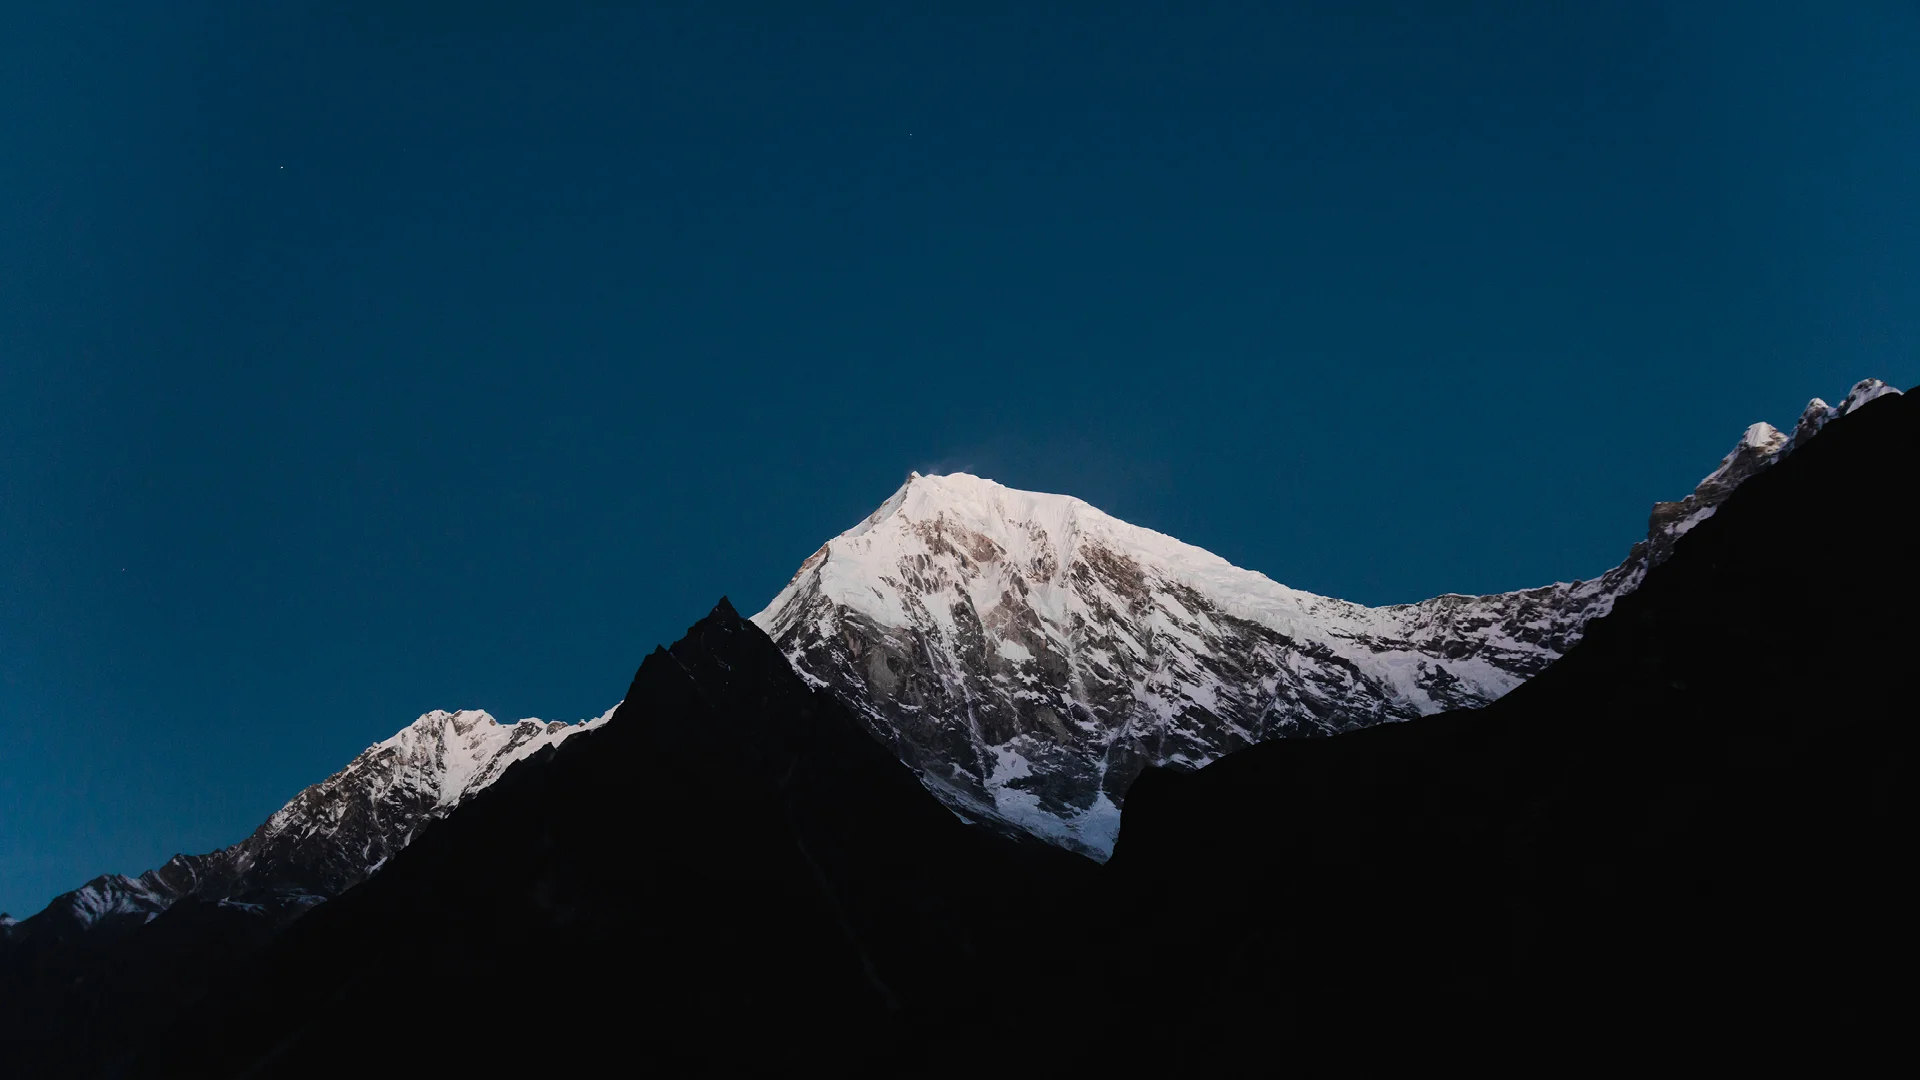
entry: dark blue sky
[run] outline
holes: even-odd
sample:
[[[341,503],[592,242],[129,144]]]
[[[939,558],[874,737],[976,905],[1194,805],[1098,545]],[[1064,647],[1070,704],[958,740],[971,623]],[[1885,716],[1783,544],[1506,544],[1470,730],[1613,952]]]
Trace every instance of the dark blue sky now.
[[[1920,14],[1892,0],[1828,6],[1412,5],[1280,15],[736,18],[467,3],[395,16],[386,3],[275,5],[267,12],[134,4],[0,13],[0,906],[21,915],[87,878],[233,842],[298,789],[433,706],[574,720],[612,704],[640,658],[727,595],[754,611],[813,549],[878,504],[910,470],[968,469],[1020,487],[1069,492],[1296,586],[1372,603],[1527,586],[1595,574],[1625,555],[1655,499],[1682,496],[1753,419],[1789,423],[1808,395],[1836,397],[1861,376],[1920,382]]]

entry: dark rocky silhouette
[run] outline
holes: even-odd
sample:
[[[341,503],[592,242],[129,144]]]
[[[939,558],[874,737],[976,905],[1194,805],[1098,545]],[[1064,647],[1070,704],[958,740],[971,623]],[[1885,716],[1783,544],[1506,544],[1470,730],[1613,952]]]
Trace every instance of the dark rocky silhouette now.
[[[1120,979],[1140,989],[1135,1021],[1167,1055],[1244,1050],[1248,1043],[1407,1050],[1456,1043],[1486,1054],[1545,1046],[1560,1063],[1625,1049],[1685,1048],[1726,1058],[1815,1047],[1830,1060],[1893,1045],[1906,1025],[1906,994],[1894,988],[1910,966],[1912,812],[1917,591],[1912,513],[1920,506],[1920,401],[1909,395],[1872,402],[1739,488],[1557,665],[1491,706],[1331,738],[1260,745],[1193,774],[1151,770],[1134,786],[1109,876],[1125,924],[1156,928]]]
[[[189,896],[212,904],[228,900],[233,911],[311,907],[343,892],[367,878],[429,823],[447,815],[462,798],[486,787],[518,759],[603,723],[606,716],[577,725],[528,719],[504,725],[482,711],[435,711],[364,751],[332,776],[301,791],[241,842],[206,854],[177,854],[161,866],[136,875],[104,874],[58,897],[32,917],[17,921],[0,914],[0,946],[28,945],[42,964],[57,965],[62,950],[75,957],[106,948]],[[102,941],[85,940],[97,931]]]
[[[1905,1026],[1915,705],[1907,677],[1920,643],[1910,512],[1920,503],[1920,401],[1908,394],[1869,401],[1737,488],[1554,666],[1492,705],[1320,738],[1262,743],[1190,773],[1148,769],[1130,792],[1117,847],[1107,866],[957,821],[834,697],[801,681],[767,637],[723,603],[680,642],[647,658],[613,720],[517,764],[354,888],[271,937],[218,904],[181,903],[128,938],[142,950],[100,968],[99,1015],[3,1059],[16,1072],[255,1077],[601,1071],[1063,1074],[1282,1069],[1384,1056],[1501,1058],[1555,1070],[1623,1051],[1660,1064],[1819,1051],[1828,1062],[1898,1048]],[[114,1031],[119,1042],[72,1037],[72,1030]]]
[[[145,1049],[134,1068],[209,1075],[329,1075],[364,1068],[499,1072],[510,1062],[578,1069],[608,1053],[664,1069],[732,1071],[809,1063],[896,1071],[923,1068],[957,1032],[987,1043],[1020,1037],[1028,1002],[1008,989],[1061,974],[1035,962],[1088,902],[1095,865],[1037,840],[1012,840],[958,821],[828,694],[807,688],[765,636],[723,602],[673,648],[657,650],[639,669],[622,707],[606,727],[530,758],[419,838],[370,881],[300,919],[226,989],[209,996],[169,1037]]]

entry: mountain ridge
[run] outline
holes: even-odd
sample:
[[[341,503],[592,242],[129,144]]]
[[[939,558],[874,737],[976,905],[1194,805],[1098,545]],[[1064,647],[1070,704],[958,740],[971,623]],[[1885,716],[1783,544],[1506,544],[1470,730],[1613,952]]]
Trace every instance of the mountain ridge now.
[[[1920,401],[1884,395],[1733,494],[1551,669],[1494,704],[1324,740],[1268,742],[1198,771],[1146,770],[1137,783],[1109,872],[1115,925],[1179,927],[1180,935],[1151,935],[1109,975],[1140,994],[1138,1044],[1188,1067],[1302,1043],[1363,1049],[1388,1030],[1396,1047],[1586,1060],[1590,1054],[1693,1047],[1717,1060],[1807,1051],[1826,1064],[1904,1044],[1904,997],[1886,989],[1914,952],[1901,852],[1911,846],[1914,729],[1904,671],[1916,646],[1910,517],[1920,489]]]
[[[57,897],[36,915],[0,926],[7,942],[18,943],[38,936],[58,940],[112,926],[123,932],[149,921],[188,896],[215,902],[257,903],[269,900],[276,906],[309,907],[345,891],[374,872],[428,823],[444,816],[463,799],[493,783],[513,763],[580,732],[603,725],[615,710],[575,724],[529,718],[505,725],[482,710],[433,710],[357,755],[336,773],[303,789],[240,842],[202,855],[177,854],[162,865],[137,875],[105,874]]]
[[[1019,491],[965,473],[931,477],[915,472],[870,515],[816,551],[753,621],[778,642],[805,679],[836,692],[956,812],[969,819],[1026,831],[1098,859],[1110,852],[1126,789],[1148,764],[1194,768],[1265,739],[1323,735],[1494,701],[1574,646],[1588,621],[1605,614],[1738,486],[1817,434],[1825,424],[1896,390],[1871,378],[1857,383],[1837,408],[1812,400],[1790,439],[1766,423],[1751,425],[1717,467],[1683,501],[1654,504],[1646,536],[1619,565],[1593,578],[1489,595],[1446,594],[1414,603],[1371,607],[1296,590],[1171,537],[1121,521],[1074,497]]]
[[[960,824],[834,695],[800,679],[774,641],[723,604],[672,647],[650,655],[609,727],[529,763],[437,825],[362,888],[302,919],[129,1063],[133,1074],[332,1075],[370,1060],[441,1071],[574,1070],[612,1054],[681,1072],[767,1072],[823,1063],[856,1074],[1219,1072],[1252,1061],[1420,1061],[1451,1052],[1538,1064],[1615,1053],[1747,1059],[1806,1047],[1827,1061],[1901,1046],[1904,999],[1886,989],[1910,950],[1900,852],[1909,836],[1913,730],[1901,666],[1915,648],[1912,575],[1881,573],[1909,556],[1920,402],[1893,400],[1732,495],[1550,670],[1494,703],[1318,739],[1269,740],[1201,769],[1143,771],[1112,861],[1101,867],[1027,837],[1025,844]],[[506,999],[531,987],[566,988],[563,1021],[498,1039],[436,1037],[471,1016],[472,998]],[[420,971],[454,982],[464,994],[420,993]],[[367,1015],[406,1018],[356,1039]]]
[[[644,1021],[649,1050],[678,1062],[844,1051],[847,1035],[878,1037],[861,1054],[927,1054],[965,1034],[999,1048],[1036,1038],[1084,1065],[1086,1048],[1063,1032],[1093,1032],[1095,1054],[1127,1062],[1262,1043],[1270,1033],[1367,1038],[1388,1015],[1404,1037],[1498,1036],[1516,1016],[1574,1039],[1641,1028],[1617,1003],[1659,1009],[1663,1037],[1700,1018],[1698,987],[1717,986],[1780,1022],[1775,958],[1785,940],[1801,986],[1833,987],[1824,934],[1850,920],[1845,954],[1867,955],[1898,901],[1889,885],[1905,762],[1898,666],[1911,649],[1911,581],[1875,582],[1904,558],[1914,473],[1914,402],[1877,398],[1864,419],[1787,457],[1775,431],[1748,429],[1665,561],[1647,560],[1648,593],[1626,592],[1550,673],[1489,705],[1322,738],[1265,740],[1201,768],[1144,767],[1105,874],[1015,827],[1010,838],[963,826],[832,687],[802,677],[784,648],[726,604],[642,665],[626,702],[588,738],[538,746],[509,768],[486,769],[473,754],[401,788],[442,813],[345,898],[314,910],[188,895],[123,939],[99,939],[93,965],[44,984],[0,979],[4,1018],[62,1063],[162,1031],[179,1002],[200,1000],[181,1027],[139,1054],[165,1072],[303,1074],[312,1061],[365,1055],[337,1033],[363,1023],[370,1002],[411,1018],[468,1016],[469,995],[418,992],[421,973],[472,988],[569,987],[564,1039],[415,1043],[408,1053],[493,1063],[601,1048]],[[1115,558],[1076,550],[1054,589],[1090,580],[1096,599],[1133,580]],[[1035,557],[930,525],[922,532],[983,567]],[[644,1019],[618,1006],[639,972],[674,1004]],[[312,842],[327,818],[324,799],[276,824],[273,836]],[[1868,999],[1842,985],[1812,1016],[1830,1028]],[[441,733],[482,730],[475,714],[429,714]],[[1272,597],[1314,615],[1316,598],[1275,584]],[[1696,940],[1711,940],[1713,964],[1686,966]],[[1822,913],[1818,927],[1791,926],[1804,900]],[[1633,981],[1651,963],[1672,977],[1666,986]],[[1738,934],[1714,929],[1729,909],[1745,920]],[[426,744],[400,733],[373,752]],[[656,981],[661,956],[672,956],[676,979]]]
[[[957,820],[834,699],[802,681],[770,641],[723,600],[670,647],[656,648],[641,664],[617,713],[605,726],[534,757],[436,823],[364,885],[302,917],[161,1037],[139,1047],[129,1070],[140,1075],[327,1075],[364,1067],[372,1046],[384,1071],[566,1073],[637,1054],[674,1072],[737,1074],[825,1061],[856,1075],[920,1074],[940,1061],[928,1030],[964,1030],[988,1046],[1020,1037],[1027,1009],[986,989],[1019,971],[1097,869],[1087,861],[1030,838],[1007,839]],[[552,997],[515,1009],[500,1036],[386,1039],[389,1031],[457,1031],[479,1000],[513,1002],[540,987]],[[404,1024],[366,1024],[368,1016],[405,1017]]]
[[[780,641],[779,623],[790,633],[783,646],[803,678],[846,695],[850,707],[955,811],[972,820],[1032,834],[1099,858],[1110,850],[1126,785],[1145,763],[1200,765],[1229,750],[1274,737],[1330,733],[1358,726],[1491,701],[1544,668],[1577,641],[1585,622],[1604,613],[1740,484],[1816,436],[1828,423],[1898,389],[1870,378],[1856,383],[1837,407],[1813,397],[1788,436],[1764,422],[1750,426],[1735,446],[1683,501],[1655,503],[1646,535],[1621,564],[1594,578],[1494,594],[1444,593],[1426,600],[1372,607],[1294,590],[1174,538],[1117,520],[1074,497],[1007,491],[1031,498],[1059,499],[1108,521],[1256,579],[1323,612],[1364,613],[1321,658],[1339,676],[1337,649],[1357,644],[1428,666],[1408,679],[1384,678],[1384,693],[1316,697],[1308,680],[1288,711],[1274,687],[1262,694],[1239,693],[1239,710],[1213,730],[1095,756],[1082,747],[1062,765],[1031,756],[1001,760],[1000,743],[943,733],[902,734],[905,718],[886,698],[887,679],[868,671],[865,678],[816,639],[802,644],[781,607],[793,605],[796,586],[840,542],[865,536],[900,511],[917,481],[936,480],[917,472],[861,523],[821,547],[754,619]],[[335,774],[303,790],[240,843],[202,855],[181,854],[139,875],[101,874],[24,920],[0,915],[0,945],[48,932],[50,923],[62,923],[61,936],[116,922],[143,923],[187,895],[216,900],[275,895],[278,903],[311,904],[337,894],[374,871],[424,825],[456,804],[461,793],[444,790],[453,776],[483,777],[474,791],[541,745],[584,727],[531,719],[503,725],[484,712],[434,710],[362,753]],[[1228,602],[1220,614],[1243,625],[1230,658],[1276,677],[1295,637]],[[475,730],[493,750],[492,765],[458,752],[445,770],[415,765],[392,774],[372,767],[384,749],[419,756],[419,742],[454,745]],[[1071,743],[1093,694],[1057,693],[1025,717],[1025,730]],[[898,618],[855,627],[865,655],[900,656],[885,647],[909,628]],[[976,762],[971,776],[942,775],[942,750]],[[1000,637],[1009,665],[1035,658],[1028,644]],[[330,840],[335,813],[347,824],[344,841]],[[966,714],[971,704],[962,685],[953,715]],[[1182,657],[1188,668],[1205,667],[1207,657]],[[1079,779],[1056,784],[1060,768]],[[945,657],[948,673],[964,666]]]

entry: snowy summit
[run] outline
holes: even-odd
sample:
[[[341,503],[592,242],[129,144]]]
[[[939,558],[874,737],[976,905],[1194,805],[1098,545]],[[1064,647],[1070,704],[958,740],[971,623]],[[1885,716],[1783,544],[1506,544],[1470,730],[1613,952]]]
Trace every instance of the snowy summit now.
[[[1111,852],[1124,790],[1148,763],[1195,767],[1262,739],[1335,731],[1491,701],[1552,661],[1571,641],[1598,594],[1569,605],[1575,585],[1486,598],[1448,596],[1412,605],[1373,608],[1297,590],[1170,537],[1120,521],[1076,498],[1015,490],[972,475],[912,476],[875,513],[816,552],[754,622],[774,637],[804,675],[847,699],[875,733],[963,816],[1002,821],[1094,855]]]
[[[1687,500],[1655,505],[1646,539],[1600,578],[1489,596],[1447,595],[1412,604],[1372,608],[1294,589],[1171,537],[1123,522],[1074,497],[1017,490],[973,475],[913,475],[869,517],[818,549],[753,622],[771,635],[804,677],[838,695],[929,787],[963,817],[1017,828],[1099,858],[1112,852],[1125,790],[1148,764],[1195,768],[1260,740],[1335,732],[1490,702],[1553,662],[1740,483],[1773,463],[1829,421],[1894,390],[1868,379],[1837,410],[1813,401],[1791,440],[1767,423],[1754,424]]]
[[[340,894],[373,873],[433,821],[452,811],[460,801],[496,781],[513,763],[608,721],[614,709],[577,724],[527,719],[504,725],[483,711],[429,711],[391,737],[363,751],[337,773],[301,791],[243,841],[208,854],[175,856],[162,866],[135,876],[107,873],[56,899],[39,914],[5,929],[12,935],[83,932],[110,923],[144,924],[186,896],[300,909]]]

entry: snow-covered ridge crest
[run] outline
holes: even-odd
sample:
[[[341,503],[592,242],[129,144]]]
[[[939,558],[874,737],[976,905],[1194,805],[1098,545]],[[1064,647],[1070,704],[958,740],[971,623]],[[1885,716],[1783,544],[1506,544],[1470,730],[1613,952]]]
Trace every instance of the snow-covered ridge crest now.
[[[1840,409],[1811,408],[1792,439],[1765,422],[1748,427],[1732,450],[1684,501],[1655,504],[1647,536],[1621,564],[1596,578],[1489,596],[1446,595],[1422,602],[1375,608],[1297,590],[1169,536],[1126,523],[1070,496],[1022,491],[965,473],[909,477],[872,515],[817,550],[753,621],[774,638],[804,678],[833,692],[940,797],[964,817],[1013,826],[1099,858],[1111,851],[1125,790],[1146,764],[1194,767],[1264,739],[1329,733],[1492,701],[1555,660],[1741,482],[1783,457],[1802,435],[1892,389],[1870,379],[1857,385]]]
[[[580,732],[602,725],[614,710],[577,725],[531,718],[504,725],[482,710],[445,711],[436,709],[360,754],[342,771],[307,789],[268,819],[256,836],[275,837],[290,829],[300,830],[301,837],[323,832],[334,824],[335,814],[314,812],[316,807],[336,802],[343,792],[351,798],[390,800],[403,794],[409,803],[426,807],[429,818],[458,804],[464,797],[491,784],[513,763]]]
[[[1801,414],[1794,431],[1784,451],[1789,451],[1817,433],[1828,423],[1852,412],[1872,401],[1884,396],[1899,395],[1901,391],[1877,379],[1865,379],[1855,384],[1839,406],[1831,406],[1819,397],[1812,398]]]
[[[270,897],[280,906],[304,907],[339,894],[369,876],[431,823],[500,778],[513,763],[608,722],[618,705],[594,719],[572,724],[528,718],[504,725],[482,710],[432,711],[356,756],[344,769],[300,792],[240,843],[205,855],[177,855],[161,867],[134,877],[109,873],[55,899],[42,913],[4,929],[15,938],[55,927],[62,933],[82,932],[110,922],[146,923],[186,896],[222,901]]]
[[[973,475],[913,476],[873,516],[824,546],[754,621],[773,636],[803,673],[834,690],[938,793],[965,816],[1002,820],[1096,856],[1111,850],[1124,790],[1147,763],[1195,766],[1265,738],[1330,731],[1493,700],[1557,655],[1551,619],[1541,625],[1525,600],[1488,612],[1464,597],[1374,609],[1291,588],[1192,545],[1115,518],[1074,497],[1016,490]],[[1455,629],[1467,622],[1480,632],[1465,649]]]
[[[1898,395],[1902,392],[1878,379],[1866,379],[1854,384],[1840,406],[1830,406],[1818,397],[1812,398],[1802,412],[1790,437],[1764,421],[1750,426],[1737,444],[1683,501],[1656,503],[1649,535],[1651,562],[1658,563],[1670,553],[1673,542],[1713,514],[1718,505],[1742,482],[1787,456],[1797,447],[1805,444],[1828,424],[1883,396]]]

